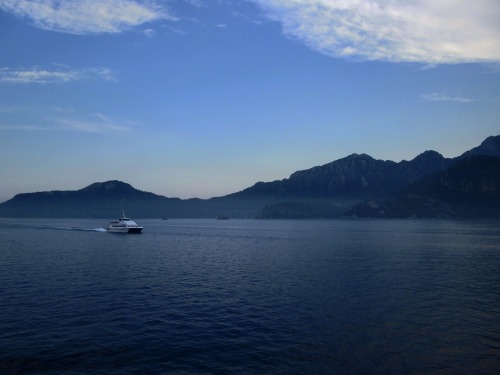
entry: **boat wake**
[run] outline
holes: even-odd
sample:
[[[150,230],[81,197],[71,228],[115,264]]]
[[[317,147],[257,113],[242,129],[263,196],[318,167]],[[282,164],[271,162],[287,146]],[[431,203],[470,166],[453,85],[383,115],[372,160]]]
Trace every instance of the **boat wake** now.
[[[75,231],[94,232],[106,232],[106,229],[101,227],[99,228],[77,227],[50,225],[23,224],[8,224],[0,223],[0,228],[10,228],[14,229],[16,228],[20,229],[24,228],[24,229],[59,230]]]
[[[77,231],[96,232],[106,232],[106,229],[102,228],[89,228],[69,227],[40,227],[38,228],[45,229],[65,230],[73,231]]]

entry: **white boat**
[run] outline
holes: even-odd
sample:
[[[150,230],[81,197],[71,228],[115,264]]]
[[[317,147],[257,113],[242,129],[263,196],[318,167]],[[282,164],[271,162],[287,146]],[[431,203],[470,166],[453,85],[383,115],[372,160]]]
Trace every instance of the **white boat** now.
[[[138,225],[136,222],[126,217],[124,211],[122,211],[123,217],[115,220],[111,220],[107,228],[107,232],[118,233],[142,233],[143,227]]]

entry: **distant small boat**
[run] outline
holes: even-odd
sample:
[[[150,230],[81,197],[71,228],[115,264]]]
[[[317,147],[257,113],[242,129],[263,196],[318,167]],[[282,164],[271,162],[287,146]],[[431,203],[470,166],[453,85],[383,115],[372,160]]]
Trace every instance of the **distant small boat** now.
[[[136,222],[126,217],[124,211],[122,210],[123,217],[115,220],[111,220],[107,228],[107,231],[113,233],[142,233],[143,227],[138,225]]]
[[[221,215],[217,217],[217,220],[229,220],[229,217],[224,215]]]

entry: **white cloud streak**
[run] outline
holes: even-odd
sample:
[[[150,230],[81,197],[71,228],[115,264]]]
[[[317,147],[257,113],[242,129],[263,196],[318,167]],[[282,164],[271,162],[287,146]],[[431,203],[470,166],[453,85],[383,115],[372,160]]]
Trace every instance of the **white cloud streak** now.
[[[496,0],[411,0],[248,0],[260,5],[268,17],[282,24],[285,35],[306,43],[309,47],[327,55],[338,58],[349,58],[361,60],[378,60],[394,62],[413,62],[431,64],[475,62],[500,62],[500,2]]]
[[[63,66],[56,70],[48,70],[37,67],[27,68],[8,68],[6,67],[0,68],[0,83],[21,84],[52,84],[73,82],[85,79],[98,78],[107,81],[116,81],[116,75],[111,69],[105,68],[89,68],[81,70],[73,70]]]
[[[454,96],[442,93],[428,93],[430,94],[425,94],[421,96],[423,100],[433,102],[452,102],[469,103],[473,101],[472,99],[464,97]]]
[[[80,132],[93,133],[104,133],[120,131],[120,132],[127,131],[128,128],[115,122],[104,116],[98,113],[89,118],[71,118],[59,119],[58,123],[68,130],[72,130]]]
[[[11,83],[65,83],[80,80],[82,75],[76,71],[50,71],[37,68],[25,69],[20,69],[0,68],[0,82]]]
[[[35,0],[0,0],[0,9],[31,19],[36,27],[43,29],[74,34],[90,34],[119,33],[142,24],[162,19],[175,20],[177,19],[155,0]]]
[[[128,121],[113,119],[105,115],[100,113],[82,114],[76,113],[70,109],[59,108],[55,107],[49,108],[23,107],[7,107],[6,109],[12,114],[21,113],[28,114],[28,118],[21,124],[17,118],[15,122],[8,120],[0,124],[0,131],[71,131],[87,133],[107,133],[126,132],[130,130],[135,124]]]

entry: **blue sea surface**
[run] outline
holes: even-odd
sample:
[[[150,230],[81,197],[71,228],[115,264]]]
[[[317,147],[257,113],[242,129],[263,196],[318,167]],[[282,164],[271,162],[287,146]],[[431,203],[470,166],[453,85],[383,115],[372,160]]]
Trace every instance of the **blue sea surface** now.
[[[500,221],[386,220],[263,221],[257,220],[135,220],[145,228],[141,235],[108,234],[104,230],[106,220],[0,219],[0,374],[498,374],[500,367]]]

